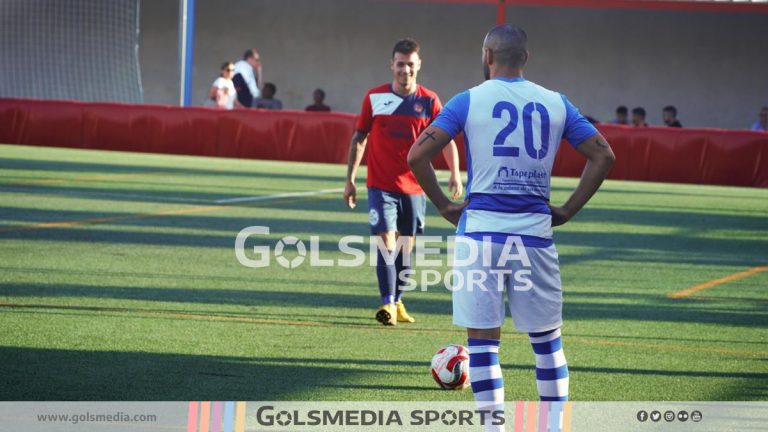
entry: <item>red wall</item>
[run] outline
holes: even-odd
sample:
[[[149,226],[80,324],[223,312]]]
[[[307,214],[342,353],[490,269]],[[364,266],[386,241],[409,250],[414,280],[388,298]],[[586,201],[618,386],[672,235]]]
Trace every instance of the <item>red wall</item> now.
[[[229,157],[338,163],[346,163],[349,140],[353,132],[355,115],[341,113],[311,113],[291,111],[240,110],[224,111],[201,107],[185,108],[169,106],[6,99],[0,99],[0,143]],[[768,187],[768,133],[707,129],[633,128],[611,125],[601,125],[600,130],[610,142],[618,159],[609,178],[633,180]],[[580,176],[585,159],[564,142],[555,163],[554,176]],[[439,168],[446,167],[441,157],[437,157],[434,164]],[[464,168],[463,143],[458,139]]]

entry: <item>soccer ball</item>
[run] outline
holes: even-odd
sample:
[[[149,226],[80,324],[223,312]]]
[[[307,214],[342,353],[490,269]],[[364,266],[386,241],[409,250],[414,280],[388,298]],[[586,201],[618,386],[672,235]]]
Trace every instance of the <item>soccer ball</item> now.
[[[461,345],[452,344],[439,349],[433,357],[431,363],[431,374],[440,387],[444,389],[459,390],[468,387],[470,383],[469,376],[469,353],[468,349]]]

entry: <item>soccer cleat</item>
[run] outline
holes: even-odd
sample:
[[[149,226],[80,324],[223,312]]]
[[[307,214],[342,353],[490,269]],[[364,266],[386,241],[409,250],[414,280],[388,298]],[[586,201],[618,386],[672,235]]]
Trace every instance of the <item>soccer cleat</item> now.
[[[415,319],[409,315],[401,299],[400,301],[396,302],[397,318],[396,316],[397,322],[403,322],[414,323]]]
[[[393,304],[383,304],[377,311],[375,317],[377,321],[386,326],[391,325],[396,325],[397,321],[397,315],[398,315],[396,306]]]

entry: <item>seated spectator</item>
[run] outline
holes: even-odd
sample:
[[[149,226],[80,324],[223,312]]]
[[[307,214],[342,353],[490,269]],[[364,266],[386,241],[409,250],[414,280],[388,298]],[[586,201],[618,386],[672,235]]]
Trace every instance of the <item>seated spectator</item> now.
[[[677,111],[675,107],[670,105],[663,108],[662,115],[663,122],[669,127],[674,127],[681,128],[682,124],[677,120]]]
[[[235,106],[240,108],[242,107],[237,98],[235,87],[231,78],[234,72],[234,65],[230,62],[226,62],[221,65],[220,77],[214,81],[208,95],[209,100],[213,103],[213,105],[219,108],[232,110]]]
[[[756,131],[768,131],[768,106],[763,106],[759,113],[759,119],[752,126],[751,130]]]
[[[280,110],[283,108],[282,103],[279,99],[273,98],[277,90],[275,85],[271,83],[265,83],[262,89],[262,97],[254,100],[253,103],[253,107],[256,108],[274,110]]]
[[[243,107],[251,107],[254,99],[258,98],[261,94],[262,78],[262,67],[259,53],[254,49],[249,49],[244,53],[243,60],[238,61],[234,66],[235,70],[232,78],[237,94],[238,100]]]
[[[616,112],[616,118],[611,122],[614,124],[624,125],[628,125],[629,124],[628,117],[628,109],[627,107],[622,105],[622,106],[617,107]]]
[[[324,104],[325,94],[324,90],[318,88],[313,92],[313,96],[314,104],[306,106],[305,111],[331,111],[330,107]]]
[[[632,127],[647,127],[648,125],[645,120],[646,118],[646,111],[641,107],[637,107],[632,110]]]

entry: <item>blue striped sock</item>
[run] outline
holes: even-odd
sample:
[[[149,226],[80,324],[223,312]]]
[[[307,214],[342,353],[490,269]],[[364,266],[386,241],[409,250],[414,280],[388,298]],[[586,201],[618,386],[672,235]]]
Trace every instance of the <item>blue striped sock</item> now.
[[[478,339],[468,338],[469,354],[469,365],[471,386],[478,410],[504,410],[504,383],[498,355],[500,341],[496,339]],[[494,427],[490,425],[492,417],[486,415],[485,431],[504,431],[504,425]]]
[[[562,347],[561,332],[559,328],[551,331],[536,333],[529,333],[530,340],[536,357],[536,379],[538,391],[542,401],[568,401],[569,376],[567,364]]]
[[[401,251],[396,258],[395,262],[396,274],[396,293],[394,299],[395,302],[401,301],[403,293],[403,288],[406,284],[400,280],[400,275],[402,271],[411,269],[410,258],[405,257],[406,252]],[[408,265],[404,264],[408,261]]]
[[[387,304],[394,303],[396,284],[396,269],[394,263],[388,264],[381,250],[377,249],[377,266],[376,270],[381,299],[382,304]]]

